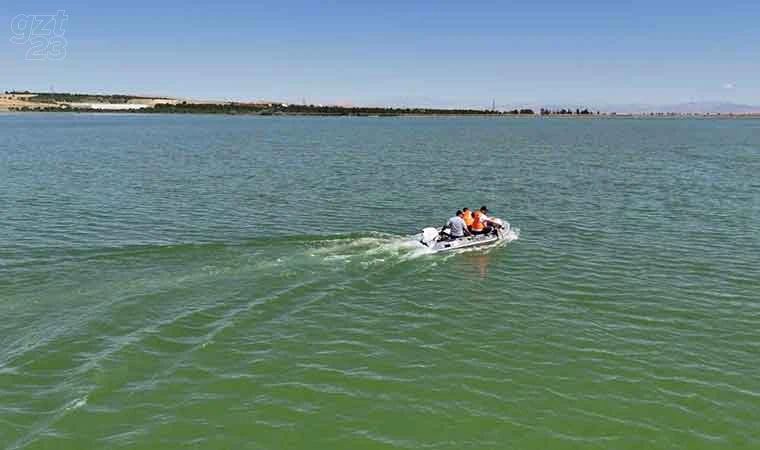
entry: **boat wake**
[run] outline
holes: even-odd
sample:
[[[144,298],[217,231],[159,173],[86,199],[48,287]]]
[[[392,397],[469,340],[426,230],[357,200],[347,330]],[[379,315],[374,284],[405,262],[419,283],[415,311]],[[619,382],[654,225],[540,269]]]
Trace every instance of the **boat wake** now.
[[[369,266],[394,260],[402,262],[435,255],[436,251],[421,243],[422,234],[402,236],[379,233],[374,233],[364,236],[337,237],[330,239],[322,239],[313,243],[308,253],[312,257],[321,258],[325,261],[357,262],[364,266]],[[454,250],[448,255],[454,255],[466,252],[484,252],[504,246],[509,243],[519,239],[520,229],[513,228],[508,231],[498,243],[488,248],[467,248]]]
[[[360,262],[364,267],[386,262],[390,260],[407,261],[433,254],[431,250],[420,243],[418,235],[402,236],[374,233],[368,236],[339,238],[318,241],[315,246],[310,249],[308,254],[313,257],[321,258],[326,261]]]

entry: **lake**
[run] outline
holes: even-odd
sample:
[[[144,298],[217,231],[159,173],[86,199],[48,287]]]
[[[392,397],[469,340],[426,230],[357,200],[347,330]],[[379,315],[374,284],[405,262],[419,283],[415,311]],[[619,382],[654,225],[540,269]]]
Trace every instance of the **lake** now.
[[[202,116],[117,114],[0,114],[0,403],[0,447],[9,449],[184,448],[211,449],[522,449],[759,448],[760,437],[760,120],[615,118],[611,119],[433,117],[399,118]],[[489,250],[431,255],[414,241],[422,227],[440,225],[458,209],[483,205],[520,231],[510,243]]]

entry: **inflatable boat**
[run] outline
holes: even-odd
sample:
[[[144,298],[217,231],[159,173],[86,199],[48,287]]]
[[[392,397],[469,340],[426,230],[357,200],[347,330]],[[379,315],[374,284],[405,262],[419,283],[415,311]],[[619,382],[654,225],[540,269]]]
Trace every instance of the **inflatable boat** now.
[[[487,234],[481,234],[457,238],[453,238],[448,235],[448,229],[440,229],[432,227],[423,228],[420,243],[435,252],[442,252],[463,249],[470,249],[493,246],[505,240],[510,230],[510,224],[500,219],[494,219],[492,220],[500,226],[494,227],[493,231]]]

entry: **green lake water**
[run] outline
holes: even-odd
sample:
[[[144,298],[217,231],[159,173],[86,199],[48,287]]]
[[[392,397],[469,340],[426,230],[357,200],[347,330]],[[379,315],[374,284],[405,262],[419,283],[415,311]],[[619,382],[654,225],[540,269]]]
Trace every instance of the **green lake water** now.
[[[760,120],[652,119],[341,118],[0,114],[0,448],[7,449],[715,449],[760,449]],[[519,231],[508,244],[485,251],[432,256],[414,242],[421,227],[441,224],[458,208],[483,204]]]

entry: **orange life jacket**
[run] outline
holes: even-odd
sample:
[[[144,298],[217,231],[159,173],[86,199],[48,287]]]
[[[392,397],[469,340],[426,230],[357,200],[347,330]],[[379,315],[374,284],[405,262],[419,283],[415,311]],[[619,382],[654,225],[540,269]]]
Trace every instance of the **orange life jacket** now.
[[[476,211],[473,215],[473,222],[471,226],[472,230],[475,231],[482,231],[485,227],[485,225],[480,220],[482,215],[483,215],[480,211]]]
[[[472,225],[474,221],[473,216],[471,211],[467,211],[463,213],[463,219],[465,223],[468,227]]]

